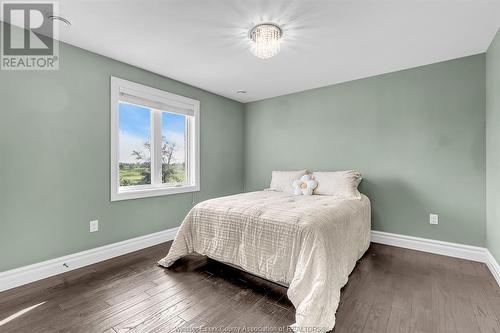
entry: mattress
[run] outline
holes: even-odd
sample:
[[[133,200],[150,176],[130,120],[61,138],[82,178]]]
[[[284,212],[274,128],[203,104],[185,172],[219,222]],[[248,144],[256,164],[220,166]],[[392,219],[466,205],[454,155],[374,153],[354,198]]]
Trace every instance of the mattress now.
[[[355,266],[356,262],[368,248],[370,241],[371,218],[370,201],[366,196],[362,195],[361,199],[346,199],[323,195],[302,196],[272,191],[258,191],[213,199],[202,202],[193,207],[182,223],[167,256],[158,262],[166,268],[183,256],[193,253],[205,255],[215,260],[233,265],[263,278],[288,286],[287,296],[296,308],[296,323],[291,327],[298,332],[325,332],[335,327],[335,314],[339,304],[341,288],[347,283],[349,275]]]

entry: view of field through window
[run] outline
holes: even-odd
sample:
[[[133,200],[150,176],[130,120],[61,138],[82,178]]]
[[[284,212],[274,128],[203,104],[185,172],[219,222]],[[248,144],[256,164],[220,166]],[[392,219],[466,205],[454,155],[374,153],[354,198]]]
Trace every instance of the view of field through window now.
[[[186,180],[186,158],[185,154],[186,138],[186,116],[167,112],[162,112],[162,183],[184,184]]]
[[[151,160],[152,156],[151,147],[152,133],[151,114],[152,110],[148,108],[126,103],[119,103],[119,172],[120,186],[151,185]],[[161,145],[162,184],[182,185],[186,183],[186,116],[168,112],[162,112],[161,119],[162,140]]]

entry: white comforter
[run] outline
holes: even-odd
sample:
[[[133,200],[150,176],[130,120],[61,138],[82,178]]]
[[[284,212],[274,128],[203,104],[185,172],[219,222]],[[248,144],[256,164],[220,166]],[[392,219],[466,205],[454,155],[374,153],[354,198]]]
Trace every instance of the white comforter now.
[[[335,326],[335,315],[339,302],[341,288],[347,283],[348,277],[358,260],[368,248],[370,240],[370,202],[364,194],[360,200],[348,200],[327,196],[295,196],[281,192],[267,191],[260,191],[212,199],[202,202],[193,207],[183,222],[167,256],[159,261],[160,265],[167,267],[183,256],[195,252],[219,261],[236,265],[247,271],[276,282],[289,285],[287,295],[296,308],[296,324],[292,326],[295,331],[327,331]]]

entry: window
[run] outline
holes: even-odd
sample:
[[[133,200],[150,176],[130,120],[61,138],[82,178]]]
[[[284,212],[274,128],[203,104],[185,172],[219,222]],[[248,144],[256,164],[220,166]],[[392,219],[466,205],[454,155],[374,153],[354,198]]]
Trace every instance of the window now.
[[[111,84],[111,188],[111,200],[113,201],[189,192],[199,191],[199,101],[180,96],[117,78],[111,77]]]

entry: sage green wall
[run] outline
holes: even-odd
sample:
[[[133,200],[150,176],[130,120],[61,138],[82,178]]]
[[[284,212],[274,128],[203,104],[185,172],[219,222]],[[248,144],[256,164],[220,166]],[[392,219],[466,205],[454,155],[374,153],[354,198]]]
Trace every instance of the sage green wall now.
[[[65,44],[60,44],[61,69],[53,72],[28,71],[20,72],[0,71],[0,271],[29,264],[177,226],[191,207],[192,194],[184,194],[123,201],[111,203],[109,189],[110,148],[109,79],[112,75],[196,99],[201,100],[201,179],[201,192],[195,194],[195,201],[243,191],[243,179],[247,190],[261,189],[269,185],[271,170],[305,168],[328,170],[354,168],[361,171],[365,178],[360,189],[372,199],[374,229],[385,231],[483,246],[486,238],[485,195],[485,81],[485,55],[479,55],[251,103],[244,105],[181,83]],[[499,198],[498,155],[500,118],[500,95],[490,93],[500,88],[498,35],[488,54],[488,151],[488,181],[498,185],[488,187],[489,203]],[[491,251],[498,257],[500,238],[499,218],[495,210],[489,209],[488,239]],[[435,227],[428,224],[428,212],[440,213],[440,224]],[[88,221],[100,219],[99,233],[88,233]]]
[[[195,194],[196,201],[243,191],[243,150],[244,108],[242,104],[175,81],[68,45],[60,44],[60,71],[0,71],[0,271],[13,268],[178,226],[192,205],[192,194],[182,194],[110,203],[110,76],[115,76],[199,100],[201,104],[201,192]],[[93,219],[99,219],[99,233],[89,233],[89,222]]]
[[[262,189],[269,185],[272,170],[309,168],[313,170],[340,170],[353,168],[362,172],[364,179],[360,189],[371,198],[373,229],[382,231],[481,246],[485,246],[485,58],[484,54],[326,87],[246,104],[245,139],[245,190]],[[439,225],[433,227],[428,223],[429,213],[439,213]]]
[[[487,210],[487,244],[490,251],[497,261],[500,262],[500,32],[498,32],[489,49],[486,56],[486,141],[487,161],[486,166]]]

